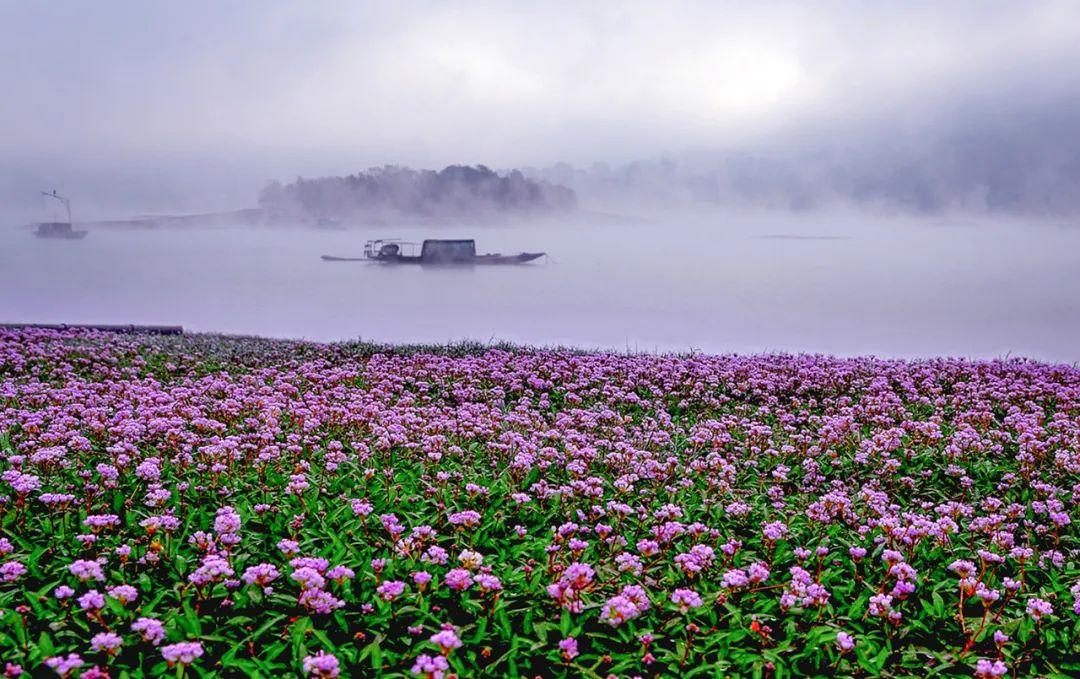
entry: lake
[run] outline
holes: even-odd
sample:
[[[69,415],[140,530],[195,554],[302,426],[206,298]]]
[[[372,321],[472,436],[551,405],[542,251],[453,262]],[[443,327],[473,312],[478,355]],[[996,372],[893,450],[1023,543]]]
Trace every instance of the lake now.
[[[642,351],[821,352],[845,355],[998,357],[1008,354],[1069,362],[1080,360],[1080,227],[1053,221],[904,219],[857,215],[690,215],[629,221],[586,215],[562,222],[480,227],[390,227],[336,231],[305,229],[94,230],[82,241],[39,240],[23,229],[0,229],[0,322],[182,324],[187,330],[323,340],[364,339],[393,342],[441,342],[468,339]],[[361,255],[364,240],[379,237],[475,237],[479,252],[548,251],[549,258],[530,265],[449,269],[320,261],[320,254]]]

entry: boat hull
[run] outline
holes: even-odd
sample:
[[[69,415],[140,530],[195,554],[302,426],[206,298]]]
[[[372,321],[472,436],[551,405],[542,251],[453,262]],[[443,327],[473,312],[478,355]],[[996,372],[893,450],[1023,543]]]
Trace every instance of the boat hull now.
[[[83,230],[74,230],[70,222],[43,222],[38,223],[34,235],[41,238],[70,239],[68,240],[80,239],[86,236],[89,231]]]
[[[393,265],[400,264],[418,264],[426,266],[447,267],[454,267],[478,265],[511,265],[524,264],[535,260],[545,255],[545,253],[520,253],[515,255],[485,254],[477,255],[470,259],[449,261],[445,260],[437,261],[425,261],[423,257],[398,256],[368,257],[341,257],[323,254],[320,258],[324,261],[337,262],[345,262],[368,261],[376,263]]]
[[[88,231],[72,231],[70,232],[61,234],[41,233],[35,233],[35,237],[50,239],[55,239],[76,240],[84,238],[88,233]]]

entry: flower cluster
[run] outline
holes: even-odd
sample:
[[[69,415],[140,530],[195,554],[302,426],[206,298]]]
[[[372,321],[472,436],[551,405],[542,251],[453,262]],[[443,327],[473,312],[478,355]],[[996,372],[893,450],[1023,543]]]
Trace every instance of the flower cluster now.
[[[6,676],[92,677],[157,673],[341,676],[679,676],[701,666],[736,675],[921,675],[937,670],[986,678],[1075,674],[1080,614],[1080,537],[1071,516],[1080,502],[1080,369],[1026,361],[894,360],[813,356],[645,356],[521,350],[410,350],[204,337],[153,338],[73,331],[0,330],[0,647]]]

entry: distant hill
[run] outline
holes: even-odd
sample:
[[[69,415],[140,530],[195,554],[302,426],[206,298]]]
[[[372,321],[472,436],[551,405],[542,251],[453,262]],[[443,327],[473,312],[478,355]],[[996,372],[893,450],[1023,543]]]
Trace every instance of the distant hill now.
[[[390,166],[370,169],[350,176],[312,179],[299,178],[291,183],[270,182],[259,194],[259,206],[268,212],[278,215],[319,220],[334,220],[354,218],[392,218],[396,216],[418,218],[471,217],[541,214],[574,210],[577,202],[574,190],[539,179],[529,179],[516,169],[502,175],[484,166],[455,166],[438,171],[420,170]]]

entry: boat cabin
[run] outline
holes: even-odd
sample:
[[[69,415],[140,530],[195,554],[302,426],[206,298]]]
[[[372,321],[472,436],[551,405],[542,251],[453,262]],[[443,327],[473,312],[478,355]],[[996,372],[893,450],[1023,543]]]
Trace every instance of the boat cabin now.
[[[473,263],[477,258],[475,241],[471,239],[450,240],[446,239],[426,239],[419,246],[419,252],[417,252],[418,243],[393,239],[368,241],[365,245],[364,253],[367,258],[380,261],[397,262],[418,262],[426,264],[462,264]]]
[[[474,239],[425,239],[422,244],[394,239],[367,240],[364,247],[364,259],[385,263],[405,263],[429,265],[466,265],[521,264],[530,262],[543,256],[543,252],[523,252],[515,255],[489,254],[478,254]],[[323,255],[323,259],[329,261],[353,261],[359,258],[346,258]]]
[[[474,240],[440,240],[428,239],[423,242],[421,253],[421,259],[423,263],[445,264],[472,263],[476,257],[476,248]]]

